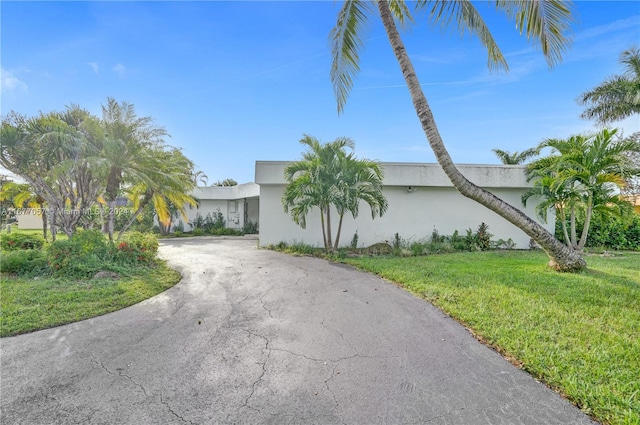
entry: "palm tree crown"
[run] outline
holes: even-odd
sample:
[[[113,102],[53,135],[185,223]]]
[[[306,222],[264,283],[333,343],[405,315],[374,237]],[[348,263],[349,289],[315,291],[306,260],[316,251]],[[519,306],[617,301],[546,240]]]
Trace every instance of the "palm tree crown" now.
[[[640,48],[633,47],[621,53],[619,62],[625,66],[625,72],[621,75],[615,75],[593,89],[582,94],[578,102],[588,107],[582,114],[582,118],[595,120],[599,124],[604,124],[615,121],[619,121],[635,114],[640,114]]]
[[[338,248],[344,215],[350,212],[354,219],[358,216],[360,201],[367,203],[371,210],[372,218],[385,213],[389,205],[382,193],[383,171],[377,162],[364,159],[357,159],[352,152],[347,154],[345,148],[353,149],[355,145],[351,139],[342,137],[325,144],[320,143],[316,138],[306,135],[299,141],[310,149],[303,153],[303,159],[289,164],[285,169],[285,178],[288,182],[282,201],[285,212],[290,212],[294,222],[306,229],[306,217],[312,208],[319,208],[325,249],[329,250]],[[333,207],[339,216],[338,230],[334,242],[331,227],[331,211]]]
[[[359,70],[359,51],[364,47],[360,34],[366,25],[368,17],[376,8],[410,93],[412,102],[425,134],[438,162],[453,185],[461,194],[482,204],[521,229],[539,244],[549,254],[550,266],[563,271],[583,270],[586,266],[584,259],[559,241],[541,225],[528,217],[521,211],[466,179],[453,163],[440,134],[430,107],[399,32],[396,22],[402,25],[413,21],[407,2],[400,0],[383,0],[372,2],[361,0],[345,0],[338,16],[337,23],[330,35],[333,62],[330,72],[339,112],[343,110],[354,79]],[[494,5],[515,22],[518,31],[539,45],[550,66],[559,62],[569,42],[567,35],[571,18],[571,6],[569,2],[554,0],[516,0],[512,1],[498,0]],[[438,1],[434,0],[420,0],[413,4],[418,13],[427,10],[428,19],[444,28],[456,25],[460,33],[470,32],[478,37],[487,50],[489,67],[508,69],[506,60],[483,20],[471,1],[465,0]]]

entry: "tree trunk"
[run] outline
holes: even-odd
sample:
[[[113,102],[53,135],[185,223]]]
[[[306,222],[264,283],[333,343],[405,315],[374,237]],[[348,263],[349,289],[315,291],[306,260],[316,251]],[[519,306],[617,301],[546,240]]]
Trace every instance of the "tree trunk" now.
[[[107,232],[110,242],[112,242],[114,233],[115,221],[116,199],[107,201],[107,209],[108,207],[107,216]]]
[[[384,27],[410,92],[413,104],[426,136],[439,164],[454,186],[462,195],[475,201],[490,209],[521,229],[541,246],[550,258],[549,265],[559,271],[578,271],[586,268],[586,261],[576,252],[568,248],[551,234],[546,229],[519,210],[487,191],[480,188],[465,178],[455,166],[441,138],[433,115],[409,57],[398,32],[387,1],[378,1],[377,4]]]
[[[566,225],[566,217],[565,212],[563,207],[557,207],[562,225],[562,229],[565,243],[567,247],[570,247],[570,239],[568,233],[568,231]]]
[[[571,246],[573,250],[577,249],[577,245],[576,226],[576,217],[575,213],[576,213],[574,204],[573,206],[572,204],[570,218],[571,241]]]
[[[138,208],[130,218],[124,225],[118,234],[116,240],[120,240],[123,235],[133,223],[135,220],[143,210],[146,205],[146,204],[138,207]]]
[[[341,235],[341,231],[344,214],[344,212],[340,214],[339,223],[337,232],[334,244],[334,250],[337,250],[339,245],[339,240]]]
[[[327,251],[331,251],[332,249],[332,239],[331,220],[331,216],[330,211],[331,207],[330,204],[327,208],[326,212],[327,232],[327,238],[326,245],[325,247]]]
[[[579,251],[583,251],[585,246],[589,227],[590,227],[590,222],[593,210],[593,195],[590,193],[587,202],[587,207],[585,215],[585,219],[580,240],[577,247]]]
[[[325,223],[324,212],[322,208],[320,208],[320,215],[322,228],[323,242],[323,244],[326,251],[327,249],[327,239],[326,234]]]

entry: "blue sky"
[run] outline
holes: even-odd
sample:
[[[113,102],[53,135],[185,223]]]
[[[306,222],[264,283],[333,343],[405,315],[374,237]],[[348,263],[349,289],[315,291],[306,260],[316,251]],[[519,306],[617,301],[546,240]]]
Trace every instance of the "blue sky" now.
[[[303,148],[297,141],[306,133],[328,142],[342,135],[355,139],[357,156],[383,161],[434,162],[384,32],[376,16],[371,16],[360,73],[343,114],[338,115],[329,76],[330,64],[329,33],[334,24],[340,3],[331,1],[183,2],[1,2],[1,113],[12,110],[29,115],[61,109],[73,102],[98,115],[108,96],[134,104],[139,116],[151,116],[172,135],[167,143],[180,148],[209,176],[210,183],[229,177],[242,182],[253,181],[255,160],[297,160]],[[516,33],[513,24],[484,4],[478,4],[509,62],[510,73],[488,73],[485,53],[476,39],[443,33],[424,23],[404,33],[404,40],[451,155],[457,163],[498,163],[491,149],[524,150],[549,137],[565,137],[594,129],[592,124],[579,118],[582,109],[575,101],[580,94],[623,70],[616,60],[620,52],[640,43],[640,1],[577,1],[572,44],[562,63],[550,71],[541,53]],[[627,134],[640,130],[640,120],[636,117],[616,124]]]

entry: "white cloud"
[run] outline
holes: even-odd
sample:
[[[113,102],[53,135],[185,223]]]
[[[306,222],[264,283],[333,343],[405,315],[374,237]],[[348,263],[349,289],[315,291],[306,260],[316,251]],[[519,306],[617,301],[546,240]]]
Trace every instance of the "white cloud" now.
[[[95,62],[89,62],[88,64],[92,69],[97,76],[99,73],[99,65]]]
[[[606,24],[589,28],[581,32],[576,35],[576,40],[581,40],[596,37],[600,37],[605,34],[616,32],[625,31],[630,28],[632,29],[636,29],[640,18],[640,15],[635,15],[627,18],[619,20]]]
[[[124,65],[119,63],[118,63],[111,69],[115,72],[121,77],[123,77],[125,73],[126,69]]]
[[[3,68],[0,68],[0,87],[2,91],[21,90],[25,92],[28,91],[27,85],[16,76],[13,71],[7,70]]]

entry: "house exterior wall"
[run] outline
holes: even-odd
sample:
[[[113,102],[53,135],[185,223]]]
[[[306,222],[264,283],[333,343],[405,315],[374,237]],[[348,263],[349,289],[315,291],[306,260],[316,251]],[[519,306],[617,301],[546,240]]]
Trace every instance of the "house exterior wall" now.
[[[395,233],[407,241],[417,241],[428,239],[435,228],[440,235],[452,235],[456,229],[463,235],[469,227],[475,231],[481,222],[487,223],[494,240],[511,238],[519,248],[528,248],[530,238],[522,231],[501,217],[477,203],[460,195],[452,186],[437,164],[413,164],[383,163],[385,175],[383,192],[389,203],[389,209],[385,215],[372,220],[369,205],[361,204],[359,217],[354,220],[351,216],[345,216],[340,241],[341,246],[348,245],[357,230],[360,247],[384,241],[392,242]],[[289,214],[284,212],[281,201],[286,185],[282,174],[287,162],[258,162],[256,169],[256,182],[261,185],[260,208],[260,245],[276,244],[282,240],[289,243],[298,242],[318,246],[323,245],[319,212],[316,208],[307,216],[307,229],[302,229],[292,221]],[[502,199],[522,209],[531,217],[535,217],[535,203],[529,203],[527,208],[522,207],[520,196],[528,186],[523,167],[505,166],[460,166],[461,170],[471,181],[484,187]],[[337,232],[338,217],[334,210],[332,216],[333,235]],[[550,231],[554,230],[554,218],[550,214],[548,224],[542,224]]]
[[[22,230],[27,230],[42,229],[43,225],[41,212],[30,212],[31,208],[18,208],[17,211],[16,216],[18,228]]]
[[[197,207],[187,207],[186,210],[188,220],[185,223],[182,217],[178,219],[183,221],[185,231],[192,230],[192,222],[199,213],[204,219],[209,214],[215,214],[218,210],[223,214],[226,227],[236,229],[241,229],[244,225],[246,217],[251,220],[257,222],[259,218],[258,210],[260,205],[258,199],[260,192],[260,187],[254,183],[248,183],[229,187],[198,187],[193,190],[192,195],[200,201]],[[244,209],[249,208],[246,215]]]

